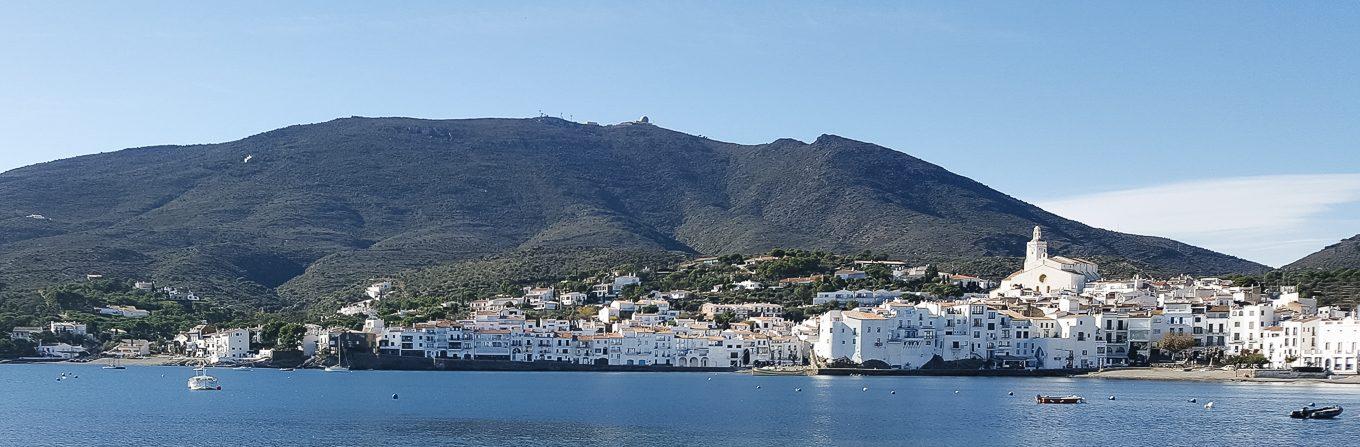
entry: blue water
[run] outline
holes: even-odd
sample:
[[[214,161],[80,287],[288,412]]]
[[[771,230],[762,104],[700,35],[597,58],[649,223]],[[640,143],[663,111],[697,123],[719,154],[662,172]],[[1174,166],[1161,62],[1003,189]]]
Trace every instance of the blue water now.
[[[222,392],[189,392],[184,383],[192,373],[187,368],[147,367],[107,370],[88,365],[0,365],[0,445],[70,446],[75,445],[384,445],[407,446],[443,445],[740,446],[799,445],[1257,445],[1338,444],[1360,427],[1360,386],[1343,385],[1170,382],[1050,378],[808,377],[754,377],[737,374],[678,373],[350,372],[209,370],[222,381]],[[1333,422],[1289,420],[1286,412],[1310,402],[1345,405],[1349,412]],[[1037,394],[1082,394],[1092,401],[1083,405],[1036,405],[1032,397]],[[56,381],[63,370],[79,374],[79,378]]]

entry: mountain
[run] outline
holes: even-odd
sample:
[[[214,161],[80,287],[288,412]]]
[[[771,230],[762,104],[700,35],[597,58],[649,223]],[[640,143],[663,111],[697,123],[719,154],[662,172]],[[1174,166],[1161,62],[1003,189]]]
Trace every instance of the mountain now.
[[[1176,272],[1207,274],[1263,271],[1262,265],[1163,238],[1124,234],[1090,227],[1055,215],[899,151],[827,134],[809,144],[788,138],[754,146],[725,143],[641,123],[600,126],[552,118],[441,120],[354,117],[316,124],[292,126],[222,144],[145,147],[44,163],[0,173],[0,280],[18,288],[83,277],[89,273],[153,279],[160,283],[245,299],[281,295],[286,299],[306,299],[397,272],[468,260],[602,249],[625,254],[667,253],[683,255],[760,252],[777,246],[852,253],[868,250],[914,261],[1020,256],[1033,226],[1042,226],[1053,253],[1072,256],[1117,256]]]
[[[1283,269],[1322,269],[1326,270],[1345,269],[1360,269],[1360,234],[1343,240],[1335,244],[1330,245],[1317,252],[1313,253],[1283,267]]]

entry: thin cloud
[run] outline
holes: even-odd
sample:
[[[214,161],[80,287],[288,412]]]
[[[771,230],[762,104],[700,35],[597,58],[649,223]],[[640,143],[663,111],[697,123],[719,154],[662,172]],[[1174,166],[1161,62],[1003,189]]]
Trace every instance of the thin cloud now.
[[[1094,226],[1128,233],[1164,236],[1272,265],[1282,265],[1360,230],[1352,227],[1356,219],[1337,218],[1336,213],[1346,205],[1360,202],[1360,174],[1326,174],[1322,175],[1278,175],[1211,179],[1081,195],[1038,202],[1038,206],[1055,213]]]

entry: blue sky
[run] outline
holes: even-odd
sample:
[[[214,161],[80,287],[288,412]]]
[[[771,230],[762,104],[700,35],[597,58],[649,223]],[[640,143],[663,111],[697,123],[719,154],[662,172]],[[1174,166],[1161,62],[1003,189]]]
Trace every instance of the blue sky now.
[[[82,3],[8,2],[0,6],[0,170],[64,157],[144,145],[224,142],[282,126],[353,115],[446,118],[551,115],[609,123],[648,115],[661,126],[738,143],[762,143],[786,136],[809,141],[826,132],[902,150],[1069,217],[1111,229],[1166,236],[1277,266],[1360,230],[1360,9],[1360,2],[955,2],[951,3],[563,2],[518,4],[432,2],[376,3],[243,2],[226,5],[126,2]]]

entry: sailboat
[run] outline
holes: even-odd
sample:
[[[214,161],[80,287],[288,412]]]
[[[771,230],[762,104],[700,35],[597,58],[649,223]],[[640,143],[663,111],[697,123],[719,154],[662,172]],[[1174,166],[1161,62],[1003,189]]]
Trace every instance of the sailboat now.
[[[190,390],[195,391],[222,390],[218,380],[214,377],[205,373],[205,362],[200,364],[193,370],[197,373],[187,381],[187,385]]]
[[[127,369],[120,362],[118,358],[114,358],[109,365],[102,366],[102,369],[113,370],[120,370]]]
[[[341,343],[337,340],[337,347],[338,359],[336,365],[328,366],[324,368],[324,371],[329,372],[347,372],[351,369],[344,365],[343,347]]]
[[[216,378],[205,373],[201,372],[187,380],[187,385],[190,390],[198,391],[211,390],[221,390],[221,387]]]

